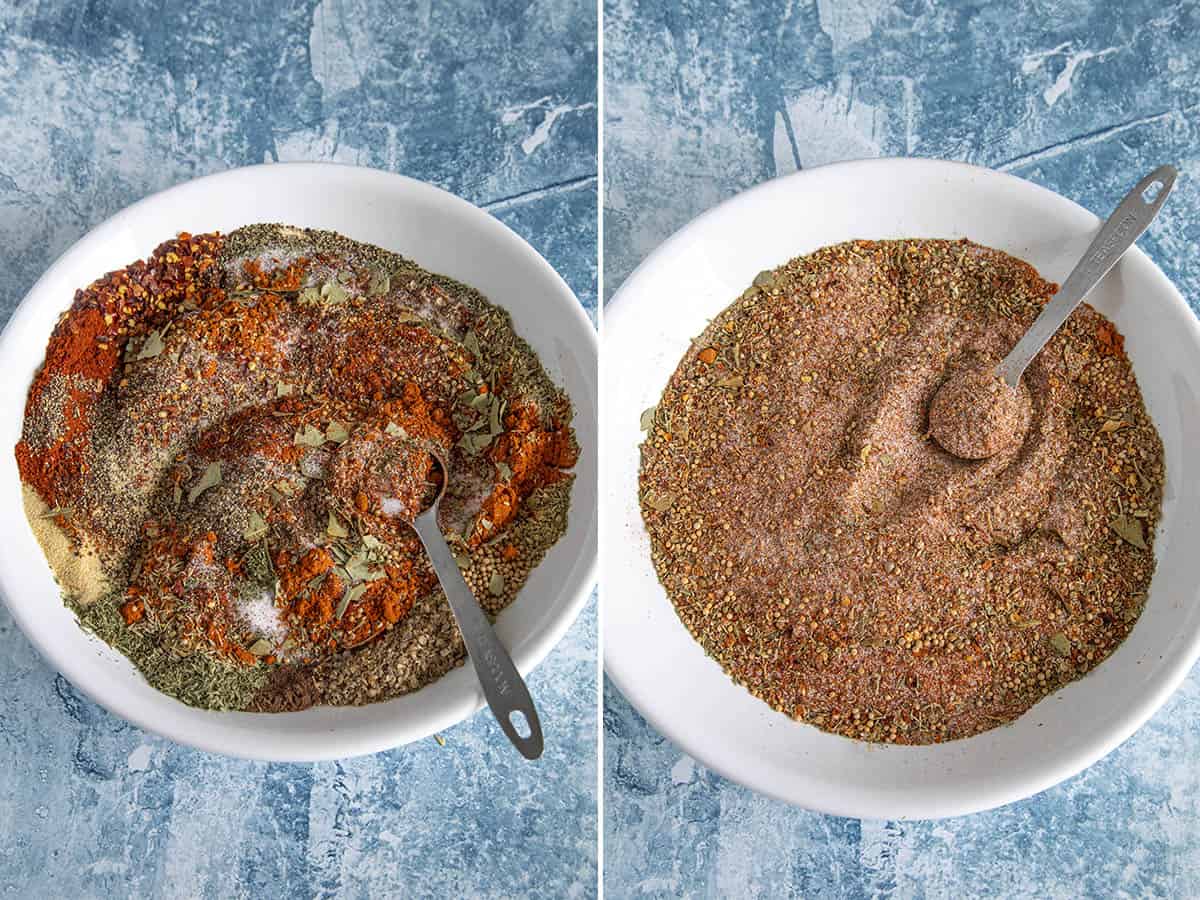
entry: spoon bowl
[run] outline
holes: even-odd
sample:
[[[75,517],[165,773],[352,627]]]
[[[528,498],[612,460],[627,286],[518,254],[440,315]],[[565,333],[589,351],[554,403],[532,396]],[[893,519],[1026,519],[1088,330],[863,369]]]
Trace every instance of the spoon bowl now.
[[[1102,227],[1063,284],[1027,331],[989,377],[986,372],[968,372],[946,379],[930,403],[930,431],[942,448],[961,459],[976,460],[990,457],[1012,440],[1020,415],[1020,398],[1017,392],[1023,372],[1093,288],[1098,284],[1155,218],[1173,187],[1177,174],[1176,168],[1164,164],[1145,176],[1126,196]]]

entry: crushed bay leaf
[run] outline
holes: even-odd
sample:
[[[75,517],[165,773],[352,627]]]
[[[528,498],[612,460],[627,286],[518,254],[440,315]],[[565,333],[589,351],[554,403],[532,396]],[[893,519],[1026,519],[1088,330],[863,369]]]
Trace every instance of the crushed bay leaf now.
[[[504,401],[494,400],[491,406],[489,414],[489,431],[491,436],[495,437],[503,432],[502,416],[503,412]]]
[[[1141,523],[1133,516],[1122,514],[1112,518],[1109,523],[1109,527],[1124,541],[1142,550],[1149,549],[1145,542]]]
[[[367,589],[367,584],[356,584],[345,591],[340,601],[336,611],[336,619],[341,620],[350,604],[358,600],[364,594]]]
[[[349,439],[349,434],[346,428],[339,422],[335,420],[330,422],[326,430],[325,435],[328,440],[340,445]]]
[[[642,431],[649,431],[653,426],[658,406],[654,405],[643,411],[640,417],[640,426]]]
[[[664,512],[670,508],[674,503],[676,499],[676,495],[671,492],[655,492],[647,495],[646,500],[647,505],[659,512]]]
[[[349,537],[349,532],[338,519],[332,509],[328,514],[328,518],[326,531],[330,536],[337,537]]]
[[[471,353],[474,360],[479,361],[481,357],[481,348],[477,337],[473,331],[467,331],[462,340],[462,346]]]
[[[215,461],[207,466],[199,481],[189,492],[188,499],[189,504],[194,503],[199,496],[211,488],[220,484],[222,480],[221,461]]]
[[[245,530],[243,536],[246,540],[252,542],[260,540],[267,535],[269,530],[267,524],[262,516],[257,511],[252,510]]]
[[[320,298],[327,305],[337,305],[346,301],[348,295],[344,287],[336,280],[331,280],[324,283],[320,290]]]
[[[364,554],[358,553],[351,557],[345,564],[345,569],[350,578],[355,581],[363,581],[369,579],[372,573],[368,560]]]
[[[316,448],[322,446],[326,439],[325,433],[309,423],[301,430],[296,433],[294,437],[294,444],[312,447]]]
[[[157,330],[153,330],[148,333],[144,342],[139,352],[136,357],[137,361],[156,357],[162,353],[164,349],[164,344],[161,333]]]
[[[492,435],[481,433],[468,433],[463,435],[458,444],[463,450],[472,455],[476,455],[492,443]]]
[[[379,296],[388,293],[390,289],[390,275],[386,271],[376,268],[372,268],[367,290],[368,296]]]

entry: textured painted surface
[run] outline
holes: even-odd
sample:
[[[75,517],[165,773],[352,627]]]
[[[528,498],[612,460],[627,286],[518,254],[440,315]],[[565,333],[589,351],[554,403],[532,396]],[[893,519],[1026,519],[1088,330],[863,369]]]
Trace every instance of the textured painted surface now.
[[[831,161],[883,155],[915,155],[968,161],[1009,171],[1052,188],[1105,216],[1136,177],[1163,161],[1178,164],[1184,177],[1162,215],[1141,243],[1197,309],[1200,291],[1198,202],[1200,198],[1200,8],[1196,4],[1051,2],[995,4],[870,0],[715,3],[609,0],[606,7],[605,284],[609,294],[660,241],[706,208],[766,178]],[[652,730],[610,684],[605,692],[606,887],[611,896],[1001,897],[1197,896],[1200,892],[1200,678],[1195,674],[1147,726],[1110,757],[1069,782],[1027,801],[990,813],[941,822],[863,822],[816,815],[762,798],[703,769]]]
[[[373,0],[198,0],[191,2],[28,0],[0,4],[0,310],[6,317],[45,267],[89,228],[136,199],[195,175],[272,160],[337,160],[388,169],[434,182],[494,211],[548,257],[594,314],[596,297],[595,8],[577,1],[432,3]],[[596,877],[595,601],[530,681],[549,735],[547,755],[532,766],[505,745],[486,712],[445,733],[446,747],[431,741],[371,757],[317,765],[275,765],[234,761],[190,751],[131,727],[88,702],[44,663],[0,609],[0,748],[0,892],[12,897],[208,897],[592,896]]]

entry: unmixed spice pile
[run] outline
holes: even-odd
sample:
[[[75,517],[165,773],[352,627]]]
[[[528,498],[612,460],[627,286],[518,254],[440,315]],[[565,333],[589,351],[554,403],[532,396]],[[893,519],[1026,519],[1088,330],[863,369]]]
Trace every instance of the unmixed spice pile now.
[[[226,235],[178,235],[152,255],[81,290],[58,324],[29,394],[23,433],[16,450],[29,520],[80,623],[129,656],[154,687],[197,707],[271,711],[372,702],[420,688],[463,660],[465,649],[410,522],[442,478],[431,452],[440,451],[452,469],[440,519],[468,584],[490,614],[507,606],[542,556],[564,531],[576,448],[568,399],[548,378],[529,346],[514,334],[508,314],[462,284],[429,273],[403,257],[326,232],[257,224]]]
[[[1090,306],[1081,306],[1025,372],[1020,396],[989,424],[1011,430],[970,459],[949,453],[930,436],[930,403],[940,385],[963,371],[986,371],[1009,351],[1056,289],[1018,258],[965,241],[845,242],[764,273],[693,342],[655,408],[644,413],[640,500],[657,572],[683,623],[735,680],[780,711],[830,731],[866,740],[918,744],[961,738],[1012,721],[1043,697],[1095,667],[1125,639],[1141,612],[1154,568],[1153,543],[1165,478],[1162,446],[1114,326]],[[951,437],[967,437],[952,395],[933,422]]]

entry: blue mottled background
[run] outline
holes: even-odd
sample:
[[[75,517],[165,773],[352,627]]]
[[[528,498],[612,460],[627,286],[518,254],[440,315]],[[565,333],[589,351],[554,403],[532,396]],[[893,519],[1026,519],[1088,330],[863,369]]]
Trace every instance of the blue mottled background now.
[[[594,315],[596,298],[596,9],[584,0],[470,0],[453,4],[388,0],[25,0],[0,3],[0,309],[6,317],[48,264],[88,229],[136,199],[196,175],[263,161],[336,160],[396,171],[438,184],[492,211],[530,241],[556,266]],[[531,766],[506,745],[486,712],[445,733],[445,748],[431,740],[377,756],[317,765],[274,765],[235,761],[191,751],[133,728],[90,703],[43,663],[0,608],[0,890],[11,897],[183,897],[594,896],[596,880],[596,619],[594,602],[530,681],[549,737],[547,755]]]
[[[1195,306],[1200,298],[1200,262],[1194,250],[1200,235],[1200,7],[1193,3],[1026,0],[993,4],[920,0],[768,0],[764,2],[606,0],[605,19],[605,290],[610,294],[641,259],[678,227],[717,202],[770,177],[841,159],[894,155],[946,158],[994,167],[1043,184],[1105,216],[1139,176],[1164,161],[1179,165],[1183,181],[1141,244]],[[826,817],[764,799],[705,770],[652,730],[610,684],[605,689],[605,885],[610,897],[717,897],[1196,897],[1200,892],[1200,681],[1194,673],[1158,715],[1117,752],[1071,781],[1022,803],[984,814],[939,822],[870,822]]]

